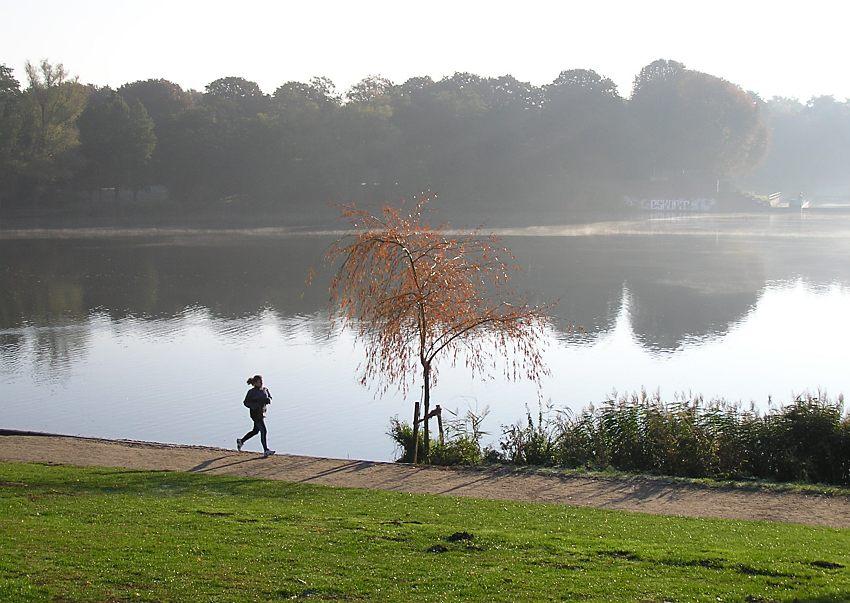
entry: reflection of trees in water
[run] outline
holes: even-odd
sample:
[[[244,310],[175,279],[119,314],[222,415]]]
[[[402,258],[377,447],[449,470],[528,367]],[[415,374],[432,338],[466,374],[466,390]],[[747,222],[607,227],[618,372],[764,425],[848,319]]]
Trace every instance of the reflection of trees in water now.
[[[37,328],[32,335],[32,346],[34,350],[34,363],[38,369],[35,373],[46,377],[52,380],[60,379],[68,375],[72,364],[76,361],[80,360],[87,354],[91,331],[89,324],[81,324],[73,326],[54,328]],[[49,371],[44,371],[45,367]]]
[[[518,258],[530,258],[523,286],[551,299],[561,298],[555,309],[556,326],[567,334],[571,325],[581,326],[591,338],[612,328],[620,309],[624,287],[629,292],[631,324],[638,339],[653,348],[675,349],[688,337],[700,338],[713,333],[725,333],[729,326],[739,321],[755,303],[765,282],[762,258],[746,244],[725,240],[721,244],[708,237],[669,237],[626,236],[612,237],[516,238],[508,241]]]
[[[768,282],[790,282],[801,278],[813,288],[832,282],[850,282],[850,265],[846,260],[849,245],[837,239],[818,240],[801,238],[792,240],[723,238],[693,236],[640,239],[636,248],[623,259],[629,263],[625,280],[631,297],[630,312],[633,330],[641,342],[650,347],[660,349],[676,349],[687,339],[700,339],[713,335],[722,336],[734,325],[740,323],[755,306]]]
[[[130,317],[167,318],[183,315],[187,308],[206,308],[216,318],[241,318],[255,316],[266,308],[286,317],[296,314],[311,314],[324,306],[328,292],[320,284],[306,289],[304,282],[309,267],[320,263],[326,240],[305,237],[285,239],[242,239],[219,244],[141,244],[137,241],[0,241],[0,249],[8,261],[0,270],[0,327],[15,327],[24,324],[54,324],[58,321],[81,320],[94,311],[106,313],[112,320]]]
[[[511,248],[523,270],[515,276],[514,285],[518,291],[526,293],[535,303],[558,302],[553,311],[554,327],[569,339],[576,340],[593,337],[609,329],[616,319],[619,308],[623,281],[620,275],[611,269],[616,265],[618,250],[614,246],[606,244],[600,237],[567,237],[561,238],[539,237],[511,237],[504,240],[505,244]]]
[[[38,380],[58,381],[68,376],[73,363],[83,358],[87,354],[92,327],[86,322],[74,325],[38,327],[24,327],[13,333],[0,333],[0,373],[25,375],[28,368],[32,369],[32,376]],[[32,367],[23,366],[31,362]]]
[[[0,329],[78,324],[79,330],[45,329],[37,345],[45,361],[59,363],[85,345],[84,322],[95,314],[111,318],[117,331],[138,327],[137,321],[121,326],[122,319],[135,318],[156,329],[152,321],[161,321],[163,337],[176,326],[172,318],[209,320],[222,339],[247,337],[258,320],[277,322],[282,336],[308,336],[315,344],[329,341],[329,326],[325,320],[328,274],[320,274],[310,288],[303,283],[309,267],[320,267],[323,253],[331,238],[304,236],[286,238],[232,237],[220,242],[199,237],[177,242],[153,239],[0,241],[0,252],[5,260],[0,269]],[[795,278],[801,274],[831,280],[845,277],[842,248],[829,253],[818,244],[695,236],[600,236],[596,237],[509,237],[504,239],[526,270],[515,277],[516,289],[529,292],[532,302],[560,300],[555,309],[556,328],[568,339],[581,342],[611,329],[621,308],[623,289],[629,290],[631,323],[639,340],[652,348],[675,349],[686,339],[724,333],[754,306],[767,279]],[[4,362],[22,344],[18,341],[0,346]],[[581,327],[588,335],[569,335],[573,326]]]
[[[746,244],[731,240],[716,241],[707,237],[687,237],[679,240],[662,239],[642,248],[627,256],[632,265],[625,280],[630,296],[630,315],[632,327],[639,341],[654,349],[677,349],[687,338],[700,339],[713,335],[723,335],[755,306],[765,283],[763,258]],[[638,279],[634,276],[639,265],[641,267]]]
[[[6,372],[10,373],[21,373],[21,367],[26,341],[23,333],[0,333],[0,373]]]

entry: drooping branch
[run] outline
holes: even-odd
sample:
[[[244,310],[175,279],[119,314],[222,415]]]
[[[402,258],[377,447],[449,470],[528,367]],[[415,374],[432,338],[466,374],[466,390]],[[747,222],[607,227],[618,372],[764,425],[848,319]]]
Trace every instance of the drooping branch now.
[[[404,392],[417,375],[413,363],[420,364],[428,375],[436,379],[438,358],[447,353],[454,360],[463,349],[467,366],[475,373],[487,373],[491,369],[489,359],[494,348],[506,352],[511,345],[516,353],[507,360],[513,369],[505,371],[515,378],[520,368],[527,377],[537,380],[546,372],[538,347],[546,319],[543,309],[523,303],[508,304],[510,273],[516,268],[512,254],[492,237],[481,237],[477,230],[466,234],[451,233],[446,227],[433,228],[422,220],[421,211],[428,199],[423,196],[407,216],[398,208],[384,207],[377,216],[349,205],[342,213],[355,231],[346,239],[341,239],[331,246],[326,258],[339,266],[331,285],[332,312],[352,327],[366,346],[363,381],[378,379],[386,388],[397,383]]]

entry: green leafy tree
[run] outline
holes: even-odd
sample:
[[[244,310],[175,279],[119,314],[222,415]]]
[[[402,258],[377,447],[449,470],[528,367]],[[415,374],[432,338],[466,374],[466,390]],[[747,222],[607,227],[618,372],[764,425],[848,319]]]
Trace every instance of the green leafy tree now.
[[[205,107],[196,107],[179,114],[170,126],[163,132],[158,141],[158,153],[163,166],[162,174],[164,183],[168,186],[175,198],[183,200],[193,200],[216,194],[218,175],[227,169],[226,160],[222,147],[223,141],[219,131],[219,127],[211,111]]]
[[[643,68],[635,80],[630,107],[645,144],[643,149],[654,173],[699,173],[711,178],[724,178],[746,173],[754,168],[763,156],[767,143],[767,131],[758,101],[739,87],[718,77],[687,69],[681,64],[674,61],[658,60]]]
[[[791,195],[803,190],[807,194],[842,195],[850,183],[850,101],[840,101],[830,96],[813,97],[806,103],[787,98],[774,98],[764,104],[771,133],[771,143],[763,164],[752,178],[751,183],[764,190],[781,190]]]
[[[166,131],[173,126],[176,118],[195,104],[197,100],[192,91],[184,91],[179,85],[164,79],[149,79],[125,84],[118,88],[118,92],[131,108],[135,102],[141,102],[154,124],[154,131],[158,140],[167,136]],[[161,156],[161,148],[159,144],[155,148],[146,171],[148,175],[149,182],[160,184],[167,180],[169,167],[163,160]]]
[[[270,133],[273,138],[269,146],[271,152],[267,160],[272,162],[263,180],[269,181],[268,195],[288,200],[300,199],[302,211],[324,211],[324,204],[319,202],[336,196],[339,174],[337,146],[339,138],[337,129],[341,100],[332,81],[322,77],[314,77],[307,83],[291,81],[285,83],[276,89],[272,97]]]
[[[184,91],[179,85],[164,79],[149,79],[123,84],[117,91],[131,107],[136,100],[142,104],[158,130],[164,126],[166,122],[191,107],[193,103],[192,95]]]
[[[27,61],[26,70],[28,83],[22,138],[23,152],[27,176],[34,185],[57,184],[70,179],[73,163],[73,152],[79,144],[76,121],[85,107],[90,89],[78,83],[77,78],[71,78],[62,64],[53,65],[44,59],[37,67]]]
[[[625,104],[612,80],[588,69],[563,70],[544,90],[543,105],[534,135],[534,162],[542,172],[538,175],[542,186],[552,191],[553,198],[578,197],[587,186],[622,179],[627,147],[625,139]]]
[[[393,83],[388,79],[379,75],[370,75],[353,85],[346,93],[346,97],[349,102],[365,104],[375,103],[380,104],[386,102],[389,93],[393,87]]]
[[[79,118],[79,127],[82,153],[89,163],[92,184],[99,187],[110,186],[114,188],[116,198],[121,187],[131,187],[135,192],[143,182],[144,172],[156,143],[153,122],[140,102],[135,100],[131,106],[115,91],[106,88],[93,98]]]
[[[203,102],[214,111],[234,117],[246,117],[253,116],[268,109],[269,105],[269,99],[262,91],[257,83],[240,77],[231,76],[215,80],[206,86],[206,91],[203,97]]]
[[[335,92],[335,87],[332,81],[323,77],[314,77],[307,83],[292,81],[287,82],[276,89],[272,96],[274,108],[278,113],[288,118],[303,116],[308,121],[312,118],[304,113],[313,114],[338,108],[340,104],[340,98]]]
[[[14,76],[11,69],[0,63],[0,200],[6,195],[11,196],[15,187],[15,182],[19,165],[18,158],[20,141],[19,141],[22,124],[22,103],[23,97],[18,80]]]
[[[218,113],[206,105],[183,111],[165,131],[159,141],[159,154],[164,181],[178,198],[188,201],[210,203],[221,199],[251,196],[267,185],[272,176],[268,161],[278,156],[270,146],[270,120],[265,116],[242,117]]]

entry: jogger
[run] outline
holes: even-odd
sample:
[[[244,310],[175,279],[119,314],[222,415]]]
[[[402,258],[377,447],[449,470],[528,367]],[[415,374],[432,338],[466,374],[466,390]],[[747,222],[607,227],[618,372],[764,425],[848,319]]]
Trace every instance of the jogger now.
[[[237,450],[241,451],[244,442],[259,433],[261,438],[261,443],[264,451],[263,456],[267,457],[276,453],[268,448],[267,441],[267,429],[264,420],[265,410],[267,405],[271,404],[271,395],[267,388],[263,387],[263,383],[262,376],[256,375],[248,379],[247,383],[253,386],[247,393],[243,404],[250,409],[250,416],[254,424],[252,430],[248,432],[241,438],[236,438]]]

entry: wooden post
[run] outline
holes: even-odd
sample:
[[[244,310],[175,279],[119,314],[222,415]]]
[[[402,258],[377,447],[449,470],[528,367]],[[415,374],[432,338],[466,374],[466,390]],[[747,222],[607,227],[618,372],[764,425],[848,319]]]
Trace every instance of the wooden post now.
[[[420,402],[416,400],[415,404],[413,424],[413,440],[414,438],[413,460],[412,461],[414,464],[418,462],[418,442],[419,428],[420,418],[419,420],[420,412]]]
[[[435,406],[435,411],[437,418],[438,422],[439,436],[441,446],[445,446],[444,436],[444,432],[442,418],[441,408],[440,404]]]

